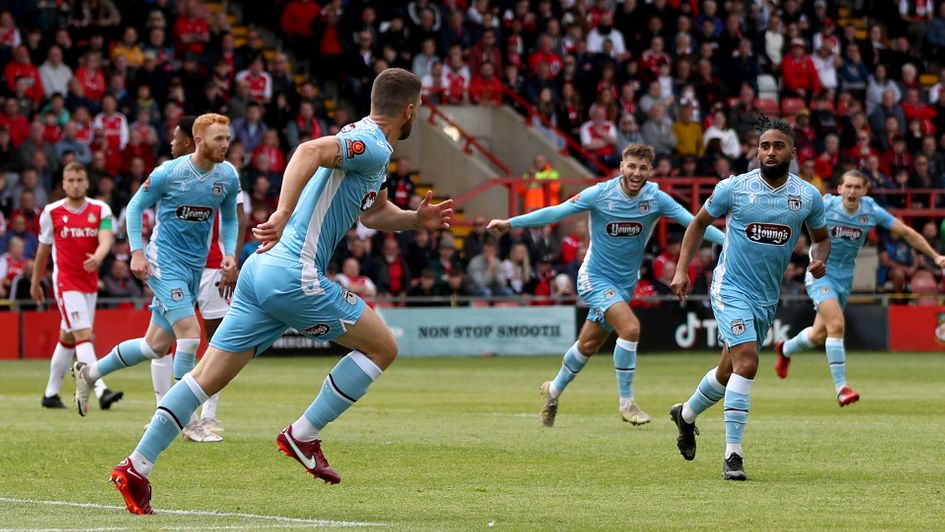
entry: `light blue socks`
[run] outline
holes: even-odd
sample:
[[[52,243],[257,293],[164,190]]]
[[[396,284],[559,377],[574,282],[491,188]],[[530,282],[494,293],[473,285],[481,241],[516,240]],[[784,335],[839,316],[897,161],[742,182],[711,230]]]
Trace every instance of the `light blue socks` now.
[[[629,341],[618,338],[616,344],[614,351],[613,358],[619,396],[621,403],[627,402],[633,398],[632,385],[636,367],[637,355],[637,341]]]
[[[724,418],[726,437],[726,458],[734,452],[744,457],[741,446],[750,407],[750,389],[753,381],[733,373],[729,379],[724,398]]]
[[[845,351],[843,338],[827,338],[825,342],[826,355],[828,362],[830,371],[837,391],[841,388],[847,385],[845,373]]]
[[[557,397],[562,393],[567,386],[585,366],[589,358],[581,354],[577,349],[577,345],[575,342],[564,355],[562,366],[557,375],[551,384],[550,391],[552,396]]]

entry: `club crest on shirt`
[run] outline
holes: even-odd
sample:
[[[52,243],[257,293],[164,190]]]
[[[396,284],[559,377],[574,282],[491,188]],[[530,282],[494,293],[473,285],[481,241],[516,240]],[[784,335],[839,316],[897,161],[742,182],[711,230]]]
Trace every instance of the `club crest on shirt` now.
[[[377,192],[373,191],[369,191],[363,198],[361,202],[361,206],[360,207],[361,211],[365,211],[371,208],[374,204],[377,197]]]
[[[304,329],[304,333],[314,337],[319,337],[327,335],[330,331],[330,326],[325,323],[318,323]]]
[[[69,219],[68,216],[64,215],[62,217],[62,222],[64,223],[68,223]]]
[[[348,290],[343,290],[343,298],[348,304],[355,305],[357,301],[358,296],[352,292]]]
[[[869,222],[869,216],[864,214],[865,215],[860,215],[859,219],[860,223],[864,224],[868,224]]]
[[[802,203],[800,196],[792,195],[788,195],[788,208],[793,211],[800,211]]]
[[[75,311],[70,313],[71,320],[74,322],[76,322],[78,321],[80,317],[80,313],[77,311]]]
[[[183,297],[183,292],[181,288],[176,288],[171,290],[171,297],[173,301],[178,302],[182,300],[184,296]]]
[[[731,331],[734,335],[738,336],[742,335],[745,331],[745,326],[744,321],[740,319],[737,319],[732,322],[731,327]]]
[[[211,193],[215,196],[219,196],[223,194],[224,188],[224,183],[220,182],[215,182],[212,186]]]
[[[645,214],[649,213],[650,209],[650,206],[649,201],[641,201],[638,205],[639,213],[641,214]]]
[[[95,213],[93,212],[91,213],[89,213],[87,219],[89,223],[96,223],[97,219],[97,217]]]
[[[347,157],[350,159],[354,158],[357,155],[362,155],[365,151],[366,147],[363,141],[359,140],[346,139]]]
[[[825,295],[829,293],[830,292],[830,288],[827,286],[822,286],[820,289],[821,293]]]
[[[604,293],[603,295],[605,299],[609,299],[614,298],[616,294],[614,290],[612,289],[607,289]]]

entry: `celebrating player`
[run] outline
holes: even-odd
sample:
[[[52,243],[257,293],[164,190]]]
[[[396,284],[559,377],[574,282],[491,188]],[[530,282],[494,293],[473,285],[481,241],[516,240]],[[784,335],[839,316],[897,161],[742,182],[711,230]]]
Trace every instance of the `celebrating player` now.
[[[44,277],[49,256],[54,255],[53,285],[56,301],[61,315],[60,336],[50,362],[50,375],[41,405],[48,408],[65,408],[59,395],[62,380],[71,365],[74,353],[78,360],[87,364],[95,364],[96,358],[92,336],[98,288],[98,273],[100,265],[110,251],[113,238],[113,216],[108,203],[85,197],[90,185],[84,165],[74,162],[63,168],[63,188],[67,198],[49,204],[44,208],[40,217],[40,244],[35,258],[30,290],[31,296],[37,303],[44,303],[45,295],[40,281]],[[123,397],[123,392],[108,390],[104,381],[97,381],[95,389],[101,409],[106,410]]]
[[[624,149],[620,165],[621,175],[605,182],[589,187],[566,202],[506,220],[492,220],[487,227],[500,235],[514,227],[544,226],[585,211],[590,211],[591,241],[586,258],[579,271],[577,282],[580,295],[590,308],[588,316],[576,342],[564,355],[562,366],[554,380],[543,383],[540,388],[545,402],[540,414],[542,424],[547,427],[554,426],[559,396],[615,329],[618,335],[613,356],[619,399],[619,411],[624,421],[637,425],[648,423],[652,419],[636,405],[632,391],[640,332],[640,323],[630,308],[629,302],[637,282],[647,240],[661,217],[668,216],[685,227],[694,217],[655,184],[647,182],[655,152],[649,145],[631,144]],[[722,232],[712,226],[707,237],[711,241],[721,244],[724,237]]]
[[[788,341],[775,343],[777,355],[775,372],[782,379],[787,377],[792,355],[825,344],[826,355],[840,407],[857,401],[860,395],[850,388],[846,383],[844,342],[845,322],[843,312],[852,287],[856,256],[871,229],[878,225],[898,235],[913,247],[933,259],[938,267],[945,268],[945,257],[937,253],[919,233],[891,215],[867,196],[867,177],[859,171],[853,170],[844,173],[836,196],[828,194],[823,197],[832,250],[829,270],[824,277],[817,279],[808,273],[805,280],[807,292],[814,302],[817,315],[813,325],[804,329]]]
[[[685,233],[676,273],[671,288],[681,298],[686,298],[690,289],[690,280],[686,272],[705,230],[715,217],[727,215],[726,237],[710,289],[710,298],[723,348],[719,365],[707,372],[688,401],[671,407],[670,415],[679,430],[677,445],[685,460],[693,460],[696,452],[696,417],[724,397],[724,414],[726,442],[722,477],[728,480],[743,480],[747,478],[743,465],[742,439],[750,407],[750,389],[757,370],[759,348],[774,318],[783,276],[803,224],[807,225],[812,238],[810,272],[814,278],[824,277],[830,246],[824,215],[823,199],[813,186],[787,171],[796,153],[792,127],[784,122],[762,117],[759,128],[758,161],[759,169],[721,181]]]
[[[264,244],[244,264],[231,307],[200,363],[165,395],[135,451],[112,470],[111,479],[122,494],[130,513],[151,514],[149,475],[155,461],[182,429],[180,421],[188,418],[198,405],[223,388],[252,358],[268,349],[290,326],[315,338],[332,340],[353,350],[330,371],[316,398],[300,418],[280,432],[276,439],[279,449],[302,464],[308,473],[329,483],[340,483],[340,477],[324,458],[318,434],[367,392],[369,386],[395,360],[398,344],[379,317],[359,297],[329,280],[323,273],[336,246],[359,216],[367,227],[390,231],[448,228],[453,214],[452,201],[431,205],[429,191],[416,211],[403,211],[388,201],[384,182],[394,142],[408,138],[420,103],[420,80],[404,69],[390,68],[377,75],[371,91],[371,115],[345,127],[335,136],[325,136],[299,145],[286,170],[276,211],[253,232]]]
[[[214,219],[210,248],[201,278],[196,300],[203,321],[206,338],[211,339],[229,307],[229,298],[235,286],[238,272],[236,268],[225,271],[221,268],[224,251],[224,244],[220,236],[219,224],[220,216],[218,212]],[[223,430],[216,416],[219,394],[215,394],[203,404],[200,419],[194,419],[187,425],[182,433],[188,440],[196,442],[220,442],[223,438],[217,433]],[[192,154],[196,149],[192,130],[196,116],[189,115],[180,119],[174,130],[171,142],[171,153],[174,158]],[[151,360],[152,381],[158,405],[170,387],[173,379],[172,356]],[[237,243],[242,242],[245,226],[244,195],[241,191],[237,196],[237,213],[239,225]],[[142,185],[147,189],[150,185],[150,179]],[[231,163],[223,162],[225,166]]]
[[[76,380],[76,402],[80,415],[86,415],[90,386],[102,376],[145,360],[163,357],[176,339],[177,349],[174,358],[174,378],[179,379],[193,368],[200,339],[200,328],[194,313],[194,300],[206,260],[214,216],[220,210],[225,253],[221,269],[232,270],[236,268],[235,251],[237,230],[236,199],[240,189],[237,174],[231,165],[223,164],[230,138],[229,118],[216,114],[203,114],[194,122],[193,131],[197,148],[194,154],[165,162],[150,174],[150,187],[139,189],[128,205],[127,233],[132,252],[131,271],[139,279],[147,279],[155,297],[151,303],[152,319],[145,337],[123,341],[106,356],[93,365],[77,362],[73,370]],[[142,211],[158,203],[157,221],[145,253],[142,243]]]

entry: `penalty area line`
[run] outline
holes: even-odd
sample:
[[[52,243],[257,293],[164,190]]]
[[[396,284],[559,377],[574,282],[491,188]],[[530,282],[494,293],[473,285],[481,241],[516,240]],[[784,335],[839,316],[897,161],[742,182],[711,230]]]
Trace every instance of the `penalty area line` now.
[[[189,510],[165,510],[155,510],[156,515],[164,514],[194,516],[240,518],[300,525],[334,527],[363,527],[390,526],[384,523],[347,521],[298,518],[282,516],[232,512]],[[6,497],[0,497],[0,502],[31,505],[60,506],[80,508],[116,510],[127,510],[124,506],[74,502],[10,498]]]

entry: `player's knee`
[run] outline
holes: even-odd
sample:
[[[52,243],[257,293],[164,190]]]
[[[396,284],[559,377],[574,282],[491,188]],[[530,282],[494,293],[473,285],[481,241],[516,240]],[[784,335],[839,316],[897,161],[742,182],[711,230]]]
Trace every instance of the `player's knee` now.
[[[843,337],[845,332],[845,324],[843,319],[834,319],[836,320],[831,320],[826,323],[826,331],[824,341],[827,337],[831,337],[835,338],[839,337]]]
[[[821,328],[813,328],[809,334],[808,339],[815,345],[822,345],[825,341],[828,335],[828,331],[826,327]]]
[[[599,349],[602,342],[599,341],[595,338],[587,338],[585,339],[579,339],[576,344],[577,350],[582,356],[589,357],[594,355]]]
[[[73,333],[60,330],[60,334],[59,339],[61,344],[68,345],[74,345],[76,341],[75,337],[74,337]]]
[[[618,335],[622,340],[634,342],[639,340],[640,334],[640,324],[635,320],[624,325],[618,331]]]
[[[82,329],[73,331],[70,335],[72,338],[72,343],[91,340],[92,336],[92,332],[91,329]]]

